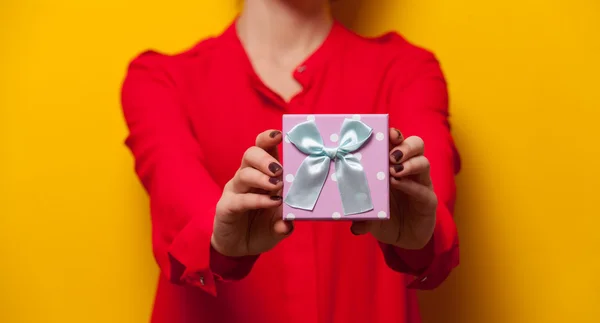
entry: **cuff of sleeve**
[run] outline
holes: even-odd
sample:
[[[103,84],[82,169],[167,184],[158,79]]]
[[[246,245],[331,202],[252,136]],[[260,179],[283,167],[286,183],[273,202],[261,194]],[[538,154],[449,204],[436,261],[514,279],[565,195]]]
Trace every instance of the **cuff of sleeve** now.
[[[430,290],[434,289],[443,283],[450,273],[452,269],[458,265],[458,246],[456,245],[450,250],[436,255],[433,259],[430,265],[417,274],[415,279],[406,286],[411,289]]]
[[[389,245],[381,246],[387,263],[390,268],[396,271],[416,276],[414,280],[408,284],[407,288],[427,290],[433,289],[440,285],[447,277],[453,268],[457,266],[459,261],[458,242],[456,227],[449,211],[444,207],[439,207],[436,216],[436,226],[432,238],[424,248],[419,250],[409,250]]]
[[[227,282],[240,280],[244,278],[248,275],[259,256],[230,257],[223,255],[214,249],[211,244],[210,251],[210,267],[214,275],[218,281],[223,281]]]
[[[216,282],[218,278],[212,271],[210,267],[210,242],[211,232],[207,232],[206,228],[212,228],[212,223],[203,223],[212,221],[212,217],[196,216],[193,220],[189,222],[173,241],[169,249],[170,271],[169,278],[173,284],[187,284],[198,287],[211,295],[216,296],[217,294]]]
[[[259,256],[231,257],[225,256],[213,249],[210,240],[211,233],[203,229],[209,227],[204,221],[203,217],[197,217],[184,228],[173,242],[169,251],[170,269],[170,281],[176,284],[183,283],[198,287],[216,297],[217,291],[216,286],[218,282],[228,282],[241,280],[249,274]]]

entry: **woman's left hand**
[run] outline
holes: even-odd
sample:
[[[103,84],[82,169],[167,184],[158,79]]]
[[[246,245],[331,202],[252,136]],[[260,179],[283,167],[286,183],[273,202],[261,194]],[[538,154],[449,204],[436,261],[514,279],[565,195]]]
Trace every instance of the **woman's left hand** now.
[[[386,221],[357,221],[352,224],[351,231],[356,235],[370,233],[380,242],[406,249],[421,249],[427,244],[433,235],[436,219],[436,212],[438,201],[433,189],[430,173],[430,165],[428,160],[424,155],[424,141],[419,137],[414,136],[404,139],[399,130],[391,128],[389,136],[390,140],[390,208],[390,219]]]

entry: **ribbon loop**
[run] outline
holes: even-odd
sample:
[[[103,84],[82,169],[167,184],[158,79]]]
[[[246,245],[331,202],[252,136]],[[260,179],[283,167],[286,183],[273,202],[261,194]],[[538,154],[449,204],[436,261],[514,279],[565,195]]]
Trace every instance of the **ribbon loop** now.
[[[359,120],[345,119],[342,125],[340,135],[340,144],[336,147],[325,147],[320,133],[314,121],[308,121],[298,124],[286,134],[291,143],[300,151],[307,155],[298,169],[294,180],[285,199],[285,203],[292,207],[312,211],[317,201],[328,175],[331,161],[334,161],[337,182],[345,215],[362,213],[373,209],[370,191],[363,166],[357,158],[351,154],[362,147],[370,138],[373,129]]]

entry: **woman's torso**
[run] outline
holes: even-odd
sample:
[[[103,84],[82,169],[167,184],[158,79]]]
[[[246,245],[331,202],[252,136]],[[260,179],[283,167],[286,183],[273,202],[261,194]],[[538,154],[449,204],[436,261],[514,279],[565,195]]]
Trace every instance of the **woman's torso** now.
[[[177,86],[177,98],[183,106],[191,128],[202,150],[204,165],[217,184],[223,186],[235,173],[245,150],[254,144],[256,134],[268,129],[280,129],[282,114],[344,114],[393,113],[386,102],[393,82],[402,82],[406,77],[388,74],[393,64],[410,65],[411,59],[423,52],[394,33],[370,40],[358,36],[336,23],[329,36],[320,48],[292,73],[304,90],[287,103],[266,87],[256,75],[236,34],[234,24],[219,36],[202,42],[190,50],[174,56],[159,55],[162,66]],[[340,322],[419,322],[415,291],[405,288],[410,278],[389,269],[375,240],[369,236],[352,236],[347,222],[297,222],[294,234],[271,251],[260,256],[249,276],[239,282],[218,284],[218,298],[213,297],[194,287],[173,285],[161,275],[155,303],[153,322],[287,322]]]

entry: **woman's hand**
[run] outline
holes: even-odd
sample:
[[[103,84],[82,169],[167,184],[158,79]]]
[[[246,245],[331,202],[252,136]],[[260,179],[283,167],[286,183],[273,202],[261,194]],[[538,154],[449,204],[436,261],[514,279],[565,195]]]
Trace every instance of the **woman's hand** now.
[[[225,185],[223,193],[217,205],[211,242],[214,249],[223,255],[232,257],[252,255],[257,255],[271,249],[280,241],[289,235],[293,229],[293,222],[282,221],[282,199],[281,195],[283,184],[281,179],[282,168],[278,160],[277,145],[282,141],[282,135],[280,131],[270,130],[257,135],[256,146],[250,147],[245,153],[239,169],[231,180]]]
[[[390,172],[390,221],[374,221],[354,222],[351,228],[353,233],[359,235],[369,232],[380,242],[407,249],[421,249],[429,242],[434,231],[436,219],[437,198],[434,192],[430,175],[430,165],[428,160],[424,155],[424,143],[422,139],[415,136],[404,139],[400,131],[392,128],[390,132],[390,159],[391,163]]]

